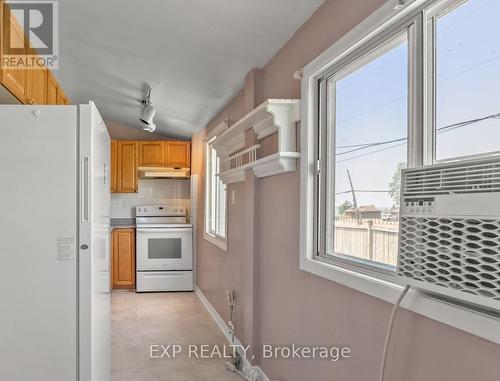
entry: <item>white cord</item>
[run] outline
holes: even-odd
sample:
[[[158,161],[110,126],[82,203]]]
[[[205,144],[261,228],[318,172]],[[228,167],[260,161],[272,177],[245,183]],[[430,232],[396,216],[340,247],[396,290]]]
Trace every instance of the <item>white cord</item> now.
[[[398,309],[403,299],[406,295],[410,288],[410,285],[406,285],[406,286],[400,295],[393,307],[391,315],[389,322],[388,330],[386,338],[384,347],[381,367],[380,372],[380,376],[379,380],[384,381],[385,375],[385,371],[387,359],[387,355],[392,334],[395,317]]]

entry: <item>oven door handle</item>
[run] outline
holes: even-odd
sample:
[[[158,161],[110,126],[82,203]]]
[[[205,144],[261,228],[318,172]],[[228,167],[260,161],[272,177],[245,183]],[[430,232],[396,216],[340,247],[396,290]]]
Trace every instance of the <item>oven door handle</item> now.
[[[192,232],[192,228],[138,228],[136,229],[138,233],[175,233]]]

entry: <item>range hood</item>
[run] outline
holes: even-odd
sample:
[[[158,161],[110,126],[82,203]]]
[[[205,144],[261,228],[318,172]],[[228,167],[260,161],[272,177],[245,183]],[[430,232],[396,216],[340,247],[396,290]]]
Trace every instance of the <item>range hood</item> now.
[[[150,179],[173,178],[180,178],[182,179],[190,177],[190,168],[176,168],[154,167],[139,167],[138,169],[139,179]]]

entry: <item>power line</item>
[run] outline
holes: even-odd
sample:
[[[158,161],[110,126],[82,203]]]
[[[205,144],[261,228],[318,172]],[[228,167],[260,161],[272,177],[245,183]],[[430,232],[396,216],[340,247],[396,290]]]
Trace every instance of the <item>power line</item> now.
[[[444,78],[440,81],[437,82],[444,82],[448,80],[456,77],[472,70],[473,70],[499,58],[500,58],[500,55],[496,55],[488,59],[477,64],[462,70],[456,73]]]
[[[336,153],[336,157],[337,156],[343,155],[378,146],[383,145],[399,142],[404,142],[404,143],[395,145],[387,148],[386,149],[397,147],[405,144],[408,138],[408,137],[378,142],[361,144],[357,145],[352,145],[353,149],[347,151]],[[450,131],[462,127],[466,126],[486,120],[491,119],[500,119],[500,113],[499,113],[480,118],[473,119],[456,123],[438,128],[437,131],[439,133]],[[337,162],[341,162],[364,156],[368,154],[384,151],[385,149],[373,151],[366,154],[356,156],[343,160]],[[349,148],[349,146],[340,146],[336,148]]]
[[[402,96],[398,97],[384,103],[366,111],[357,114],[353,116],[338,122],[337,125],[339,125],[358,118],[362,116],[378,110],[383,108],[393,103],[395,103],[403,99],[407,98],[407,94]]]
[[[406,136],[405,138],[402,138],[391,140],[379,142],[366,144],[357,148],[350,150],[342,152],[336,153],[336,156],[338,156],[350,153],[369,148],[376,146],[388,144],[407,140]]]
[[[355,159],[361,157],[384,151],[400,146],[402,146],[406,144],[406,142],[402,143],[387,147],[377,150],[362,154],[345,159],[337,161],[335,162],[338,163],[339,163]]]
[[[446,82],[447,81],[458,76],[459,76],[493,61],[500,58],[500,55],[496,55],[476,64],[466,68],[456,73],[442,79],[438,80],[438,83]],[[392,100],[386,102],[371,109],[364,111],[346,119],[337,122],[336,124],[339,125],[360,117],[361,116],[365,115],[389,105],[407,97],[407,95],[403,95],[396,98],[390,99]]]

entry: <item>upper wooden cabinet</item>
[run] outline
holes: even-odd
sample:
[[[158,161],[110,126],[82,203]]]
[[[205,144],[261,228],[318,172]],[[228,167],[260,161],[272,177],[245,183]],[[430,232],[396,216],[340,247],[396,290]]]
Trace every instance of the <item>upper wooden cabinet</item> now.
[[[69,104],[68,98],[66,96],[63,90],[59,86],[57,93],[57,104],[60,105],[65,105]]]
[[[162,166],[165,162],[164,158],[165,146],[163,141],[139,141],[139,166],[146,167],[158,167]]]
[[[139,144],[139,167],[158,167],[162,166],[166,167],[185,168],[190,167],[190,141],[141,141]]]
[[[190,167],[190,141],[169,141],[111,141],[111,183],[110,190],[114,193],[130,193],[138,191],[138,167],[157,167],[186,168]]]
[[[117,162],[117,142],[115,141],[111,141],[111,179],[110,190],[112,193],[116,193],[118,189],[117,180],[117,173],[118,169]]]
[[[47,97],[48,73],[48,69],[38,69],[34,70],[30,70],[30,76],[28,84],[29,85],[28,98],[28,103],[32,104],[36,104],[40,105],[47,104]]]
[[[57,97],[59,86],[56,80],[53,75],[50,71],[48,71],[47,78],[47,91],[46,104],[51,105],[56,105],[57,103]]]
[[[166,166],[171,167],[190,167],[190,142],[186,141],[166,141]]]
[[[138,191],[138,178],[137,169],[138,147],[138,142],[132,141],[117,141],[116,144],[116,193],[134,193]]]
[[[51,72],[47,68],[35,69],[29,69],[0,67],[0,84],[4,87],[16,98],[23,104],[70,104],[69,100]],[[29,46],[28,38],[25,38],[23,28],[11,14],[10,7],[1,0],[0,1],[0,62],[3,62],[4,47],[8,38],[11,46],[21,46],[27,54]]]
[[[28,84],[29,76],[29,71],[24,69],[8,68],[2,68],[1,73],[1,83],[8,90],[22,103],[28,103],[29,99],[29,88]],[[7,4],[0,2],[2,12],[1,16],[2,34],[1,53],[3,58],[4,41],[9,38],[12,46],[23,46],[27,54],[27,45],[25,42],[23,28],[20,26],[15,17],[11,16],[10,9]]]

